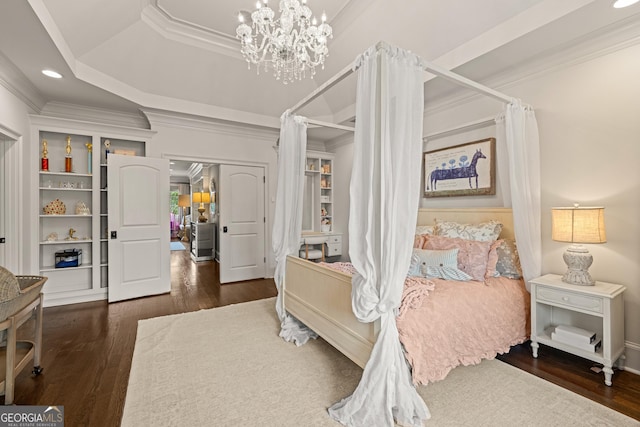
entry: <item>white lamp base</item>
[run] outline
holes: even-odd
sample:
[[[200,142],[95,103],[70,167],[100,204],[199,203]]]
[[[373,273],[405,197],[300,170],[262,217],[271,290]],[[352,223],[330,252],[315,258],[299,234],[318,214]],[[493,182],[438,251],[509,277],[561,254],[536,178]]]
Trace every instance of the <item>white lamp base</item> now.
[[[563,274],[562,281],[567,283],[577,285],[591,286],[595,285],[595,282],[589,274],[588,269],[591,265],[593,261],[593,257],[583,245],[571,245],[563,255],[563,258],[568,267],[567,271]]]

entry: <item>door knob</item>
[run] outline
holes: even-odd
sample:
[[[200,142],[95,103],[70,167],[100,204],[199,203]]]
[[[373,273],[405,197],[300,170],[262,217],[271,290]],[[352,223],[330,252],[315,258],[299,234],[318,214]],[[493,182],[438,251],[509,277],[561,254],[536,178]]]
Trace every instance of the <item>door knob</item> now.
[[[223,233],[227,233],[228,229],[227,226],[223,226]]]

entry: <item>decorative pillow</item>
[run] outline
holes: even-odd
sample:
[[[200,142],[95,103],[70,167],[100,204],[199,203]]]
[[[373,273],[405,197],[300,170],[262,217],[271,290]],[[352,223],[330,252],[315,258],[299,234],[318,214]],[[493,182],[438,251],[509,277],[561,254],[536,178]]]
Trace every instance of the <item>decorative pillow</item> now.
[[[499,277],[500,275],[496,268],[498,260],[498,255],[497,250],[500,245],[504,242],[501,238],[492,243],[489,251],[487,263],[487,270],[484,278],[495,277]]]
[[[415,234],[418,235],[428,234],[430,235],[434,234],[434,226],[432,225],[417,225],[416,228]]]
[[[502,223],[494,220],[485,223],[475,224],[463,224],[455,222],[445,221],[435,219],[436,223],[433,234],[435,235],[453,238],[460,238],[468,240],[483,241],[494,241],[498,239],[503,227]]]
[[[444,250],[432,250],[414,249],[410,266],[409,275],[414,276],[419,276],[429,278],[438,278],[450,280],[467,281],[473,279],[469,275],[457,268],[457,259],[458,249]]]
[[[500,276],[516,279],[520,279],[522,277],[522,273],[517,249],[515,241],[511,239],[506,240],[501,240],[496,250],[497,255],[496,270]]]
[[[452,238],[441,236],[427,236],[424,248],[434,250],[458,249],[457,265],[459,269],[471,276],[473,280],[483,281],[487,272],[488,257],[492,242],[486,242],[462,239],[463,238]]]
[[[423,248],[427,238],[428,234],[419,234],[421,235],[416,234],[414,237],[414,241],[413,248],[423,249],[421,248]]]

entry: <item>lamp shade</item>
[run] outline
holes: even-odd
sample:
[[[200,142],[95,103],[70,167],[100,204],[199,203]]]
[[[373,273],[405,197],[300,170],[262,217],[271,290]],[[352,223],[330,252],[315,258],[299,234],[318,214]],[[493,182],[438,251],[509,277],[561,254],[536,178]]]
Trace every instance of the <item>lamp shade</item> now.
[[[579,207],[560,207],[552,208],[552,239],[556,241],[576,243],[602,243],[606,242],[606,234],[604,220],[604,207]]]
[[[195,192],[197,193],[193,193],[193,203],[210,203],[210,193],[202,192]]]
[[[179,195],[178,202],[178,206],[181,207],[189,207],[190,205],[190,199],[188,194],[182,194],[184,195]]]

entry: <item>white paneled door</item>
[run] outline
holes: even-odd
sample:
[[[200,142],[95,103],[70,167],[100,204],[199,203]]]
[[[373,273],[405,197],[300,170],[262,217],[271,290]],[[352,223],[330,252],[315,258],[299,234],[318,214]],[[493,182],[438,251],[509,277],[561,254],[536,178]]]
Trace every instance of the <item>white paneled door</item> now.
[[[6,198],[5,183],[6,179],[5,175],[7,170],[5,163],[5,143],[0,134],[0,266],[7,266],[5,256],[5,251],[6,243],[5,245],[6,231]]]
[[[108,298],[110,302],[170,292],[170,282],[169,163],[167,159],[114,155],[108,157],[108,223],[109,241],[108,248],[109,258],[108,273],[109,277]]]
[[[220,173],[218,193],[219,197],[219,203],[220,283],[228,283],[265,277],[265,229],[266,225],[265,210],[265,179],[264,168],[250,166],[220,165]]]

